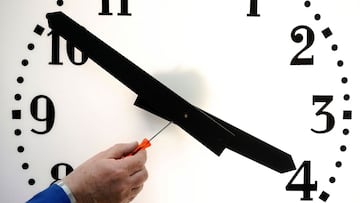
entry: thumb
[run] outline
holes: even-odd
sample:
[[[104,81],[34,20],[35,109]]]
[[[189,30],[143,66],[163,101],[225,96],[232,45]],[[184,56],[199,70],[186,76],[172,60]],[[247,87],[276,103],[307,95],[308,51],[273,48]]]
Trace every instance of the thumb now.
[[[119,159],[124,157],[125,156],[129,154],[138,146],[138,142],[134,142],[130,143],[127,143],[117,144],[107,150],[106,151],[107,158]]]

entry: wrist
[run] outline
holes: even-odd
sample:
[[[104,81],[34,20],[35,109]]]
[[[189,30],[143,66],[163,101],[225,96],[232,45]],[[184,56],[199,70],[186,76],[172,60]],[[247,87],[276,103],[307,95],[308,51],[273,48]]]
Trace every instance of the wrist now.
[[[77,202],[72,192],[69,187],[65,184],[63,180],[58,180],[60,181],[56,181],[55,184],[62,188],[62,189],[66,194],[68,197],[70,201],[70,203],[75,203]]]

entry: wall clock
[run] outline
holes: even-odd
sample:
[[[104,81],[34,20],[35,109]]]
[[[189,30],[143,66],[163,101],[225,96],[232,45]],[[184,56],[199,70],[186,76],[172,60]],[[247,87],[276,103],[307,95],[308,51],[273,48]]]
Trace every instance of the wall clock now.
[[[262,161],[253,161],[254,156],[241,154],[227,149],[220,154],[215,145],[207,143],[214,136],[210,131],[208,137],[192,136],[176,122],[155,139],[149,153],[148,166],[150,177],[144,190],[134,202],[263,202],[267,200],[281,202],[358,202],[360,198],[356,194],[356,184],[359,180],[356,156],[359,152],[357,133],[358,87],[356,52],[358,29],[356,25],[358,2],[294,1],[210,1],[198,0],[166,1],[162,0],[146,1],[107,0],[99,1],[17,1],[1,3],[1,99],[1,202],[24,202],[34,194],[68,173],[93,154],[118,142],[139,141],[155,133],[168,122],[161,117],[169,118],[156,110],[164,108],[178,110],[173,101],[153,92],[144,100],[121,79],[115,77],[82,45],[93,45],[93,40],[80,44],[74,33],[68,33],[72,25],[81,26],[117,52],[193,105],[217,117],[291,156],[295,167],[290,167],[280,173]],[[76,24],[66,24],[59,28],[53,17],[60,14]],[[148,105],[150,100],[160,105],[142,106],[154,114],[132,105],[136,101]],[[184,111],[181,119],[192,119],[193,113]],[[202,130],[202,122],[195,119],[190,123]],[[111,55],[99,48],[95,55]],[[129,81],[135,85],[143,81],[137,78]],[[206,113],[208,118],[225,125]]]

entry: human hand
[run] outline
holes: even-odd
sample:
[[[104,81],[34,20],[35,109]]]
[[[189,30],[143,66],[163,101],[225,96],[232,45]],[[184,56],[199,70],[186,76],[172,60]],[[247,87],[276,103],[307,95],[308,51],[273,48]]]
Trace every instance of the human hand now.
[[[133,200],[142,189],[144,181],[145,182],[148,176],[147,171],[144,165],[146,161],[146,151],[142,150],[132,156],[125,157],[137,147],[138,143],[132,143],[128,144],[118,144],[96,155],[85,162],[63,179],[64,182],[70,189],[78,203],[89,203],[93,202],[100,203],[127,203]]]

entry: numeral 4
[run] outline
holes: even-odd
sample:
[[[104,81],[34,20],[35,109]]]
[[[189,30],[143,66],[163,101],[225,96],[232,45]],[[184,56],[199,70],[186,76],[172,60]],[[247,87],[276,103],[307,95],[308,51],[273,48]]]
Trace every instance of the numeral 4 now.
[[[303,197],[300,199],[303,200],[312,200],[311,195],[311,191],[317,191],[317,182],[316,180],[314,184],[311,184],[311,162],[309,161],[304,161],[300,167],[296,172],[295,174],[286,186],[286,190],[289,191],[302,191],[303,193]],[[303,183],[301,184],[296,184],[294,183],[295,179],[297,179],[298,176],[301,171],[303,171]]]

